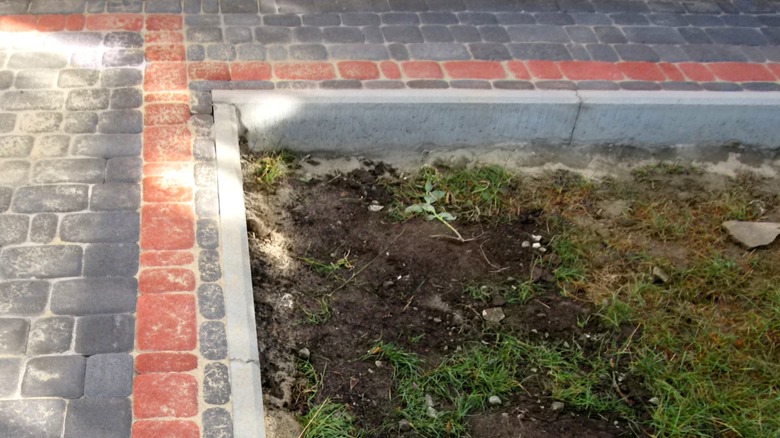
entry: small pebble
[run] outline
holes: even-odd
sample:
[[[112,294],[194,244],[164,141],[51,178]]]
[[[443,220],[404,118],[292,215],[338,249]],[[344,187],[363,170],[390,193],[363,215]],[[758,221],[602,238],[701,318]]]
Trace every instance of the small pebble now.
[[[298,357],[303,360],[307,361],[311,358],[310,357],[311,354],[309,349],[304,347],[299,350],[298,351]]]
[[[500,397],[494,395],[494,396],[489,397],[488,402],[491,405],[501,405],[502,403],[502,399],[501,401]]]
[[[551,404],[551,410],[556,411],[563,410],[565,406],[566,405],[562,402],[556,401]]]

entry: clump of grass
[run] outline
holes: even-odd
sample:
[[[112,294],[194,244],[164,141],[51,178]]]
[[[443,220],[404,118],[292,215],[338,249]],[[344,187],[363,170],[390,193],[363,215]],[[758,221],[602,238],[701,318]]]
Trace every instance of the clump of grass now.
[[[362,434],[355,425],[353,417],[349,413],[346,404],[334,403],[328,399],[322,403],[317,405],[311,406],[308,413],[299,419],[304,428],[300,436],[302,438],[356,438],[362,436]]]
[[[349,251],[343,257],[331,262],[325,262],[307,256],[297,257],[308,266],[312,271],[329,276],[341,269],[353,269],[354,267],[353,260],[349,260]]]
[[[332,316],[332,309],[329,296],[323,296],[317,300],[317,308],[314,310],[309,310],[305,307],[302,307],[306,320],[307,324],[317,325],[326,323]]]
[[[401,183],[390,187],[398,204],[393,210],[402,212],[406,206],[414,205],[429,192],[440,191],[442,195],[438,200],[440,205],[448,211],[468,221],[499,218],[511,215],[517,212],[515,196],[517,189],[517,178],[499,166],[482,166],[458,170],[447,168],[424,167],[420,172]]]
[[[288,150],[282,149],[283,150],[268,151],[256,156],[250,164],[256,183],[265,188],[270,188],[274,186],[288,174],[290,169],[291,164],[295,161],[295,155]]]
[[[464,287],[463,293],[476,301],[487,302],[497,296],[503,297],[506,302],[510,304],[524,304],[539,294],[539,285],[531,281],[520,282],[512,280],[504,284],[470,284]]]

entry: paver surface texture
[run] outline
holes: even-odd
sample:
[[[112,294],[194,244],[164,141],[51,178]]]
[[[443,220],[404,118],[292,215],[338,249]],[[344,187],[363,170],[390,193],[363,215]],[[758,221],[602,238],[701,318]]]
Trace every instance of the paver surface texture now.
[[[219,220],[210,91],[214,89],[435,89],[454,88],[495,89],[497,93],[518,93],[532,89],[780,91],[780,2],[767,0],[663,1],[599,0],[0,0],[0,374],[0,437],[233,437],[218,227]]]

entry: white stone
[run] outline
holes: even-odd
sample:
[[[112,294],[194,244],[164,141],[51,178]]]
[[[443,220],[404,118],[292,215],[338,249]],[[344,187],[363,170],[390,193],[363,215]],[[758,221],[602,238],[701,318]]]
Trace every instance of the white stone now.
[[[748,249],[770,245],[780,234],[780,223],[768,222],[727,221],[722,224],[723,229],[727,231],[733,239],[740,243]]]

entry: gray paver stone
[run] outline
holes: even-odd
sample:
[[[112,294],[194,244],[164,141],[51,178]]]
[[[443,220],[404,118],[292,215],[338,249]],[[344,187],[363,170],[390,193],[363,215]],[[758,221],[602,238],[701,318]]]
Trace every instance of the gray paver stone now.
[[[219,0],[220,10],[224,13],[258,13],[258,5],[257,1],[253,0]]]
[[[83,134],[96,132],[98,121],[98,117],[97,113],[89,112],[69,112],[65,114],[63,122],[63,130],[68,133]]]
[[[0,109],[12,111],[43,110],[56,110],[61,108],[63,104],[63,93],[60,91],[41,91],[36,90],[32,91],[8,91],[3,94],[3,99],[0,99]]]
[[[408,44],[411,57],[415,59],[436,60],[465,60],[470,58],[470,54],[464,45],[452,43],[433,43],[429,44]]]
[[[301,26],[301,17],[296,14],[271,14],[263,16],[263,24],[266,26],[277,26],[292,27]]]
[[[69,14],[83,12],[85,5],[85,0],[32,0],[30,7],[30,12],[37,14]]]
[[[109,12],[141,12],[143,5],[143,0],[107,0],[106,10]]]
[[[247,14],[222,14],[223,21],[225,25],[232,26],[251,26],[259,24],[261,19],[259,15]]]
[[[223,318],[225,314],[224,307],[224,296],[220,285],[212,283],[203,283],[198,289],[198,303],[201,315],[202,316],[207,319],[219,319]]]
[[[4,377],[0,381],[0,397],[5,398],[9,398],[16,394],[19,384],[21,372],[23,366],[21,358],[0,358],[0,375]],[[2,431],[2,426],[0,426],[0,431]],[[1,408],[2,404],[0,404],[0,410]]]
[[[242,44],[238,46],[238,56],[240,60],[261,61],[266,59],[266,49],[264,45],[260,44]],[[198,112],[208,112],[212,111],[212,107],[210,105],[206,106],[205,103],[199,107],[208,108],[208,111],[202,110]],[[208,94],[209,96],[208,100],[210,101],[210,93],[198,93],[202,96],[204,94]],[[199,97],[193,94],[192,98],[195,99]],[[203,101],[203,98],[199,98],[198,101]]]
[[[113,110],[109,111],[104,111],[99,114],[98,127],[98,131],[103,134],[137,134],[142,132],[143,128],[143,117],[141,112],[137,110]]]
[[[9,88],[12,84],[14,79],[14,75],[12,71],[0,71],[0,90],[4,90]]]
[[[111,158],[118,157],[132,157],[139,156],[141,152],[141,136],[134,134],[103,134],[101,135],[90,135],[76,136],[74,140],[74,153],[78,155],[83,155],[95,157]]]
[[[204,187],[215,186],[216,182],[216,165],[213,163],[196,163],[194,167],[194,174],[195,184],[199,187]]]
[[[133,367],[133,358],[128,354],[118,353],[116,354],[103,354],[91,356],[87,359],[85,387],[85,397],[126,397],[130,395],[132,389]]]
[[[41,112],[27,115],[20,120],[20,129],[25,132],[30,133],[37,133],[50,132],[58,130],[63,120],[63,115],[58,112]]]
[[[137,288],[137,281],[133,278],[121,278],[95,277],[59,281],[52,286],[51,301],[51,311],[56,314],[60,314],[80,316],[96,314],[131,313],[135,311]]]
[[[199,337],[200,351],[204,358],[211,360],[219,360],[224,359],[227,353],[227,344],[225,328],[223,323],[215,321],[208,321],[200,324]]]
[[[27,157],[31,152],[34,141],[34,137],[30,136],[12,135],[7,135],[5,136],[0,136],[0,158]]]
[[[88,87],[94,85],[98,82],[100,75],[100,71],[92,69],[69,69],[65,70],[60,70],[57,85],[61,88],[65,88]]]
[[[93,213],[68,214],[61,220],[60,235],[62,240],[68,242],[102,243],[123,242],[137,242],[139,235],[139,214],[135,212],[97,212]]]
[[[205,366],[204,372],[203,383],[204,399],[206,403],[213,405],[223,405],[229,401],[231,392],[229,374],[227,366],[221,363],[210,363]]]
[[[120,353],[133,351],[135,319],[132,315],[123,314],[121,315],[95,315],[78,318],[76,327],[75,350],[77,354],[90,355],[104,353]]]
[[[58,76],[58,72],[55,70],[25,70],[17,73],[14,83],[15,88],[20,89],[27,89],[50,88],[53,86]]]
[[[228,43],[233,44],[237,44],[242,43],[251,42],[253,38],[251,29],[247,27],[230,27],[225,30],[225,39]]]
[[[209,161],[215,159],[215,145],[214,140],[207,138],[196,138],[193,143],[193,155],[196,160],[201,161]]]
[[[96,211],[125,210],[137,210],[140,206],[141,197],[140,188],[137,184],[119,183],[107,183],[105,184],[99,184],[94,186],[91,194],[90,209]]]
[[[0,187],[0,213],[4,213],[10,207],[13,191],[13,189],[9,187]]]
[[[255,37],[256,41],[265,44],[283,44],[291,42],[292,38],[292,34],[290,28],[276,27],[259,27],[255,29]]]
[[[58,217],[56,214],[48,213],[41,213],[43,214],[38,214],[33,217],[30,227],[30,234],[29,238],[31,242],[45,244],[51,242],[56,236],[58,221]]]
[[[203,432],[203,438],[233,438],[233,423],[229,412],[222,408],[210,408],[203,412],[202,416]]]
[[[81,272],[82,256],[82,250],[79,246],[65,245],[57,245],[55,246],[37,246],[6,248],[0,252],[0,272],[7,278],[47,278],[79,276]]]
[[[145,2],[145,12],[150,13],[164,13],[177,14],[182,12],[182,7],[181,0],[156,0],[152,2]]]
[[[44,157],[56,157],[63,156],[67,154],[70,142],[70,137],[66,135],[48,135],[46,136],[39,136],[34,149],[37,156]],[[95,115],[95,121],[98,119]]]
[[[215,250],[204,250],[200,252],[198,260],[198,269],[199,267],[201,281],[208,282],[219,280],[222,276],[219,252]]]
[[[66,108],[72,111],[95,110],[106,109],[109,105],[110,92],[106,89],[77,89],[69,92],[66,102]]]
[[[60,438],[64,420],[65,406],[65,400],[49,399],[33,399],[29,400],[10,400],[0,401],[0,436],[19,438]]]
[[[43,312],[48,301],[49,291],[49,284],[44,281],[4,281],[0,283],[0,312],[4,315],[35,315]]]
[[[137,244],[91,244],[86,247],[85,252],[83,274],[89,277],[118,277],[133,276],[138,272],[139,254],[139,250]]]
[[[189,44],[186,49],[186,59],[189,61],[201,61],[205,60],[206,55],[204,46],[197,44]]]
[[[110,97],[110,109],[132,109],[141,107],[143,103],[143,96],[141,90],[134,88],[122,88],[118,89],[112,90]]]
[[[27,239],[29,220],[28,216],[22,215],[2,215],[0,218],[0,247],[8,245],[22,243]],[[0,166],[0,170],[2,170],[2,166]]]
[[[49,356],[32,358],[27,363],[22,383],[22,396],[27,397],[60,397],[70,399],[80,398],[83,394],[86,360],[83,356],[71,355],[69,356]]]
[[[132,87],[140,84],[142,80],[142,74],[141,70],[132,68],[115,68],[113,69],[106,69],[102,71],[101,84],[102,86],[111,88],[116,87]]]
[[[101,437],[125,437],[130,436],[132,417],[130,400],[125,398],[98,399],[94,398],[83,398],[69,403],[65,420],[64,438]]]
[[[337,59],[382,60],[389,58],[388,49],[384,44],[338,44],[340,45],[329,46],[328,49],[332,59]]]
[[[85,50],[74,52],[71,56],[71,67],[84,68],[94,69],[102,67],[102,62],[103,52],[98,50]]]
[[[30,330],[27,347],[27,355],[42,355],[59,353],[63,353],[69,350],[73,338],[74,318],[66,316],[57,316],[38,319],[34,322]]]
[[[219,229],[216,221],[212,219],[198,219],[197,224],[196,238],[200,247],[206,249],[216,249],[219,244]]]
[[[104,159],[96,158],[60,159],[40,160],[33,165],[32,179],[34,183],[44,184],[57,183],[99,183],[104,180],[105,168],[106,164]]]
[[[217,216],[219,213],[218,197],[216,191],[212,190],[202,189],[197,191],[195,198],[195,206],[196,214],[200,217],[208,217]]]
[[[26,161],[14,160],[9,160],[7,161],[0,161],[0,185],[7,186],[16,186],[24,184],[27,180],[30,166],[30,163]],[[0,234],[2,234],[1,229]]]
[[[201,43],[222,42],[222,30],[218,27],[199,27],[197,28],[188,28],[186,32],[186,38],[187,42]]]
[[[88,200],[88,186],[84,185],[66,184],[59,185],[35,186],[28,186],[19,188],[14,198],[12,207],[14,211],[21,213],[60,212],[66,212],[82,210],[86,209]]]
[[[140,157],[120,157],[107,160],[106,180],[108,182],[119,182],[136,183],[141,180],[142,166],[142,161]]]
[[[28,331],[29,331],[29,320],[18,318],[0,318],[0,354],[5,355],[18,355],[23,354],[26,348]]]
[[[102,60],[102,65],[105,67],[128,67],[141,65],[144,61],[144,51],[141,49],[118,49],[106,51],[103,55]]]
[[[16,114],[10,113],[0,113],[0,132],[8,132],[13,131],[14,127],[16,123]]]
[[[221,44],[209,44],[206,48],[206,54],[208,59],[212,60],[227,61],[234,60],[236,57],[236,52],[235,47],[231,44]]]
[[[11,69],[57,69],[65,67],[68,61],[65,55],[60,53],[25,51],[12,54],[8,61],[7,67]]]

